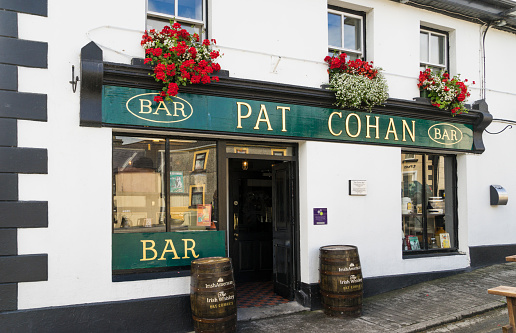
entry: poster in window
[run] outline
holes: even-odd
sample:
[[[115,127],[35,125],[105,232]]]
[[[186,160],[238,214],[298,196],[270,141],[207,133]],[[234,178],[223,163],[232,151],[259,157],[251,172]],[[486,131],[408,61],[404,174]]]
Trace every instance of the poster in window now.
[[[443,248],[449,248],[451,247],[450,242],[450,238],[449,233],[442,233],[439,235],[440,243],[440,247]]]
[[[170,193],[184,193],[184,191],[183,172],[171,172],[170,175]]]
[[[211,204],[208,204],[204,205],[198,205],[197,208],[197,226],[211,226],[211,214],[212,208]]]
[[[409,235],[407,236],[406,237],[406,241],[407,249],[410,250],[421,250],[420,245],[418,237],[413,235]]]

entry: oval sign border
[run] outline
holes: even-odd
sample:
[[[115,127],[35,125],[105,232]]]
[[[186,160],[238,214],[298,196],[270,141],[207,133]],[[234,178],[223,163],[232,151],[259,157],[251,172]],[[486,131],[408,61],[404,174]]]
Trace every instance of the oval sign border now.
[[[460,143],[463,139],[464,136],[462,131],[457,127],[449,123],[439,123],[433,125],[429,128],[427,133],[430,139],[435,142],[442,145],[454,145]],[[460,132],[461,136],[460,140],[457,141],[453,143],[443,143],[436,140],[430,135],[430,130],[434,127],[439,125],[443,125],[450,126],[454,128],[459,132]]]
[[[187,117],[180,120],[165,121],[155,120],[151,120],[138,115],[131,111],[128,105],[131,100],[137,97],[145,95],[159,95],[159,93],[146,93],[142,94],[136,95],[127,100],[126,104],[126,108],[130,113],[136,117],[146,121],[160,123],[172,123],[181,122],[186,120],[190,118],[193,114],[193,108],[191,104],[186,100],[182,98],[175,96],[171,98],[176,98],[183,101],[187,104],[189,105],[191,111],[189,115]]]

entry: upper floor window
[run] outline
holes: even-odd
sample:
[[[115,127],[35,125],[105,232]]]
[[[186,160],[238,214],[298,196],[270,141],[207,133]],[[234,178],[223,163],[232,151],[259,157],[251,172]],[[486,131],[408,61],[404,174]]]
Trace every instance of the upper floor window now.
[[[365,58],[364,45],[364,17],[356,13],[345,12],[333,7],[328,9],[328,46],[330,56],[335,52],[340,53],[346,53],[350,59]]]
[[[420,33],[420,69],[424,71],[427,67],[433,70],[446,70],[448,66],[448,59],[447,55],[448,45],[448,35],[444,32],[438,32],[433,30],[429,30],[425,28],[421,28]]]
[[[190,34],[196,33],[202,37],[202,33],[205,26],[205,0],[147,0],[147,30],[153,29],[160,30],[166,25],[168,25],[170,20],[173,20],[181,24],[183,28],[187,30]]]

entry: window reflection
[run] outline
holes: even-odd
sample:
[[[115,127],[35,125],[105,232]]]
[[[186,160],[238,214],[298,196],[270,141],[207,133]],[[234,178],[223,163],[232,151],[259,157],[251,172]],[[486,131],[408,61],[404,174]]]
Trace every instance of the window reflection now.
[[[402,153],[402,184],[401,188],[403,245],[403,251],[410,251],[452,248],[455,244],[456,232],[454,220],[453,199],[454,193],[454,157],[434,154],[422,154]]]
[[[171,140],[154,138],[130,137],[116,136],[113,141],[113,233],[178,231],[185,230],[217,230],[218,219],[217,212],[217,196],[216,143],[212,141],[180,140]],[[166,155],[171,156],[167,161]]]

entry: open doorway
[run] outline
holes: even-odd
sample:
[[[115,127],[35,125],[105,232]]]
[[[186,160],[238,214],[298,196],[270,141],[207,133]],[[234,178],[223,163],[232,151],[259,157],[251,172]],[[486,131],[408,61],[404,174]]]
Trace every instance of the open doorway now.
[[[237,291],[239,285],[252,285],[271,289],[271,293],[283,297],[284,301],[292,300],[294,295],[294,271],[293,242],[294,214],[293,209],[294,195],[293,162],[289,161],[268,159],[258,159],[230,158],[228,162],[229,218],[229,254],[232,259]]]

